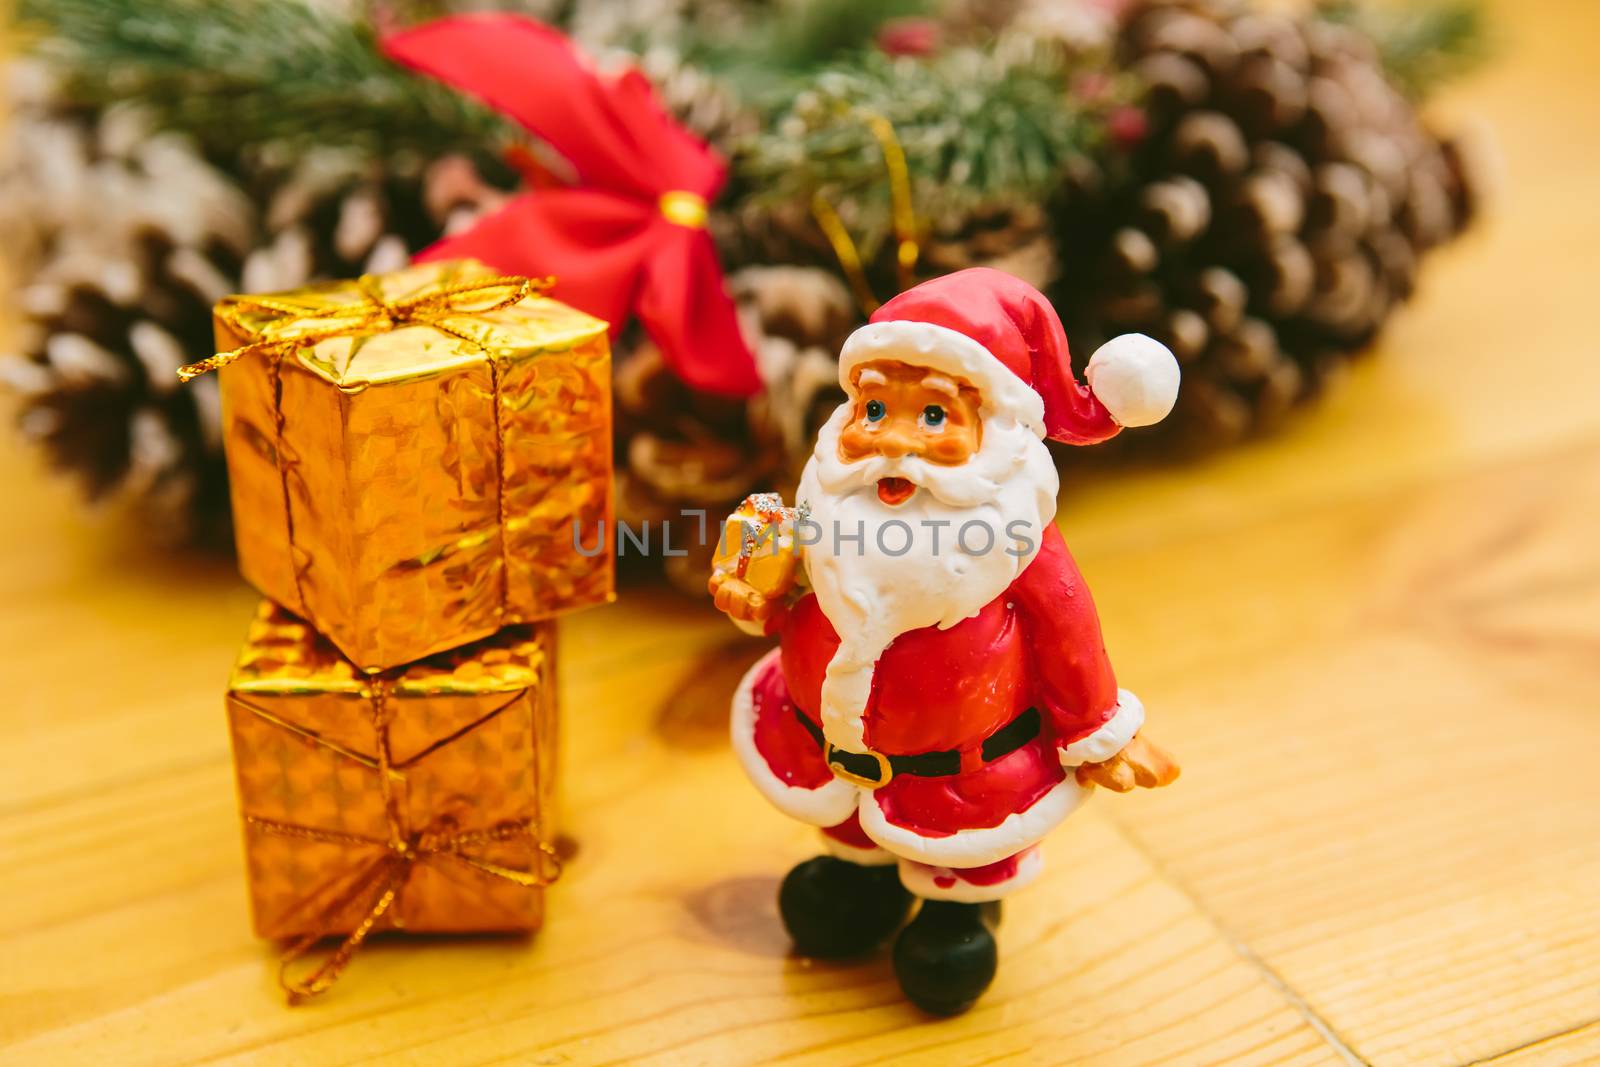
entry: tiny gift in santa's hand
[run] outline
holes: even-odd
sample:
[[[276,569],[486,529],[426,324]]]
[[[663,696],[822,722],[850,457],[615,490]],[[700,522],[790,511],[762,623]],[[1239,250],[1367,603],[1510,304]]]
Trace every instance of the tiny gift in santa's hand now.
[[[808,520],[802,509],[784,506],[778,494],[751,494],[725,522],[712,559],[712,572],[708,586],[719,607],[747,632],[762,634],[762,623],[784,596],[794,589],[800,578],[799,568],[803,537],[801,528]]]
[[[1166,416],[1176,398],[1180,372],[1170,351],[1142,334],[1114,338],[1088,360],[1085,386],[1073,376],[1062,323],[1041,293],[1010,275],[980,267],[924,283],[885,304],[845,342],[838,372],[847,397],[821,430],[791,510],[772,497],[753,497],[735,514],[739,542],[719,555],[710,583],[719,609],[781,642],[745,676],[733,700],[733,748],[756,787],[785,814],[820,828],[827,853],[791,870],[780,891],[780,912],[800,952],[814,956],[859,955],[895,934],[895,970],[907,997],[929,1013],[952,1014],[970,1007],[995,976],[998,901],[1038,876],[1038,843],[1099,785],[1119,791],[1171,783],[1177,763],[1140,734],[1145,709],[1113,676],[1092,600],[1053,520],[1059,481],[1044,440],[1090,445]],[[787,521],[793,528],[771,560],[757,571],[763,531]],[[923,901],[915,918],[901,929],[916,897]]]

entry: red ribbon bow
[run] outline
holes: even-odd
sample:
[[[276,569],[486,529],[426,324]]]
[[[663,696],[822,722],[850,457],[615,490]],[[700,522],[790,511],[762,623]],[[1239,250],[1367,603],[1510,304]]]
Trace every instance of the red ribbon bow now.
[[[615,78],[602,78],[564,35],[529,18],[505,13],[450,17],[384,37],[383,48],[389,58],[471,94],[516,121],[567,159],[579,177],[576,185],[527,191],[465,232],[445,238],[419,254],[419,260],[475,258],[510,274],[555,276],[553,295],[612,324],[613,335],[636,313],[674,372],[696,390],[745,397],[761,389],[752,355],[741,334],[713,243],[704,225],[707,204],[719,193],[727,176],[724,161],[666,114],[645,77],[631,68]]]

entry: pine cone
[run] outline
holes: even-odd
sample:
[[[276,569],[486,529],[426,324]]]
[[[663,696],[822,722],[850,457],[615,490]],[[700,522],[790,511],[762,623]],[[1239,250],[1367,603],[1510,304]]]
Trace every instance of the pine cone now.
[[[619,452],[617,519],[634,525],[667,521],[688,532],[695,524],[681,513],[704,509],[711,529],[750,492],[775,489],[791,495],[815,433],[843,396],[837,384],[837,350],[856,321],[856,309],[845,286],[829,273],[807,267],[749,267],[728,277],[766,390],[749,403],[691,391],[666,368],[656,347],[640,335],[623,348],[614,383]],[[668,576],[685,590],[702,592],[712,544],[696,545],[693,537],[677,536],[673,548],[688,548],[689,556],[664,558]]]
[[[1243,9],[1221,2],[1144,0],[1131,10],[1117,43],[1125,64],[1146,82],[1147,133],[1115,171],[1068,186],[1061,244],[1076,251],[1058,293],[1076,350],[1087,353],[1109,335],[1136,329],[1168,343],[1185,367],[1177,411],[1143,440],[1224,443],[1271,425],[1293,406],[1311,396],[1375,335],[1395,305],[1410,297],[1420,255],[1459,232],[1472,204],[1463,169],[1385,78],[1372,43],[1346,26]]]
[[[993,27],[1002,34],[1015,35],[1018,39],[1044,43],[1075,55],[1106,48],[1115,32],[1114,4],[1084,0],[1012,0],[1011,11],[1005,12],[1007,5],[997,4],[992,0],[965,0],[965,4],[989,12]]]
[[[638,58],[639,69],[651,80],[668,112],[688,130],[725,155],[731,154],[738,140],[759,131],[760,114],[746,102],[739,100],[729,87],[699,67],[686,61],[678,49],[663,44],[646,49]]]
[[[226,527],[227,499],[217,430],[218,406],[215,382],[180,388],[176,367],[213,351],[210,306],[232,288],[253,230],[253,211],[242,191],[175,137],[149,135],[136,111],[118,108],[95,117],[58,108],[48,87],[35,79],[20,96],[11,129],[0,198],[16,216],[6,231],[22,238],[7,250],[16,279],[27,279],[11,300],[17,313],[12,354],[0,358],[0,378],[19,396],[18,425],[25,436],[38,442],[58,467],[79,477],[91,499],[127,502],[158,540],[179,541],[216,534]]]
[[[1030,203],[1008,206],[993,205],[960,218],[936,223],[922,242],[918,273],[925,278],[979,266],[992,267],[1014,275],[1041,289],[1047,288],[1056,278],[1059,267],[1044,205]]]
[[[450,156],[425,167],[386,168],[356,162],[337,152],[305,157],[283,176],[269,176],[261,182],[269,189],[263,221],[267,237],[245,260],[240,284],[244,292],[270,292],[299,286],[312,281],[385,272],[404,266],[412,254],[436,240],[442,232],[469,224],[482,210],[497,204],[503,195],[483,184],[468,161]]]

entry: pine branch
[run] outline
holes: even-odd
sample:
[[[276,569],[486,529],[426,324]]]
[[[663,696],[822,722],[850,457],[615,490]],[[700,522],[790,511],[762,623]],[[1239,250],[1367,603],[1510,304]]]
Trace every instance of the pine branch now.
[[[926,14],[932,5],[931,0],[791,0],[774,6],[770,14],[747,25],[695,27],[699,34],[684,37],[685,59],[714,74],[744,96],[755,96],[775,89],[780,81],[847,59],[872,43],[878,30],[893,19]]]
[[[733,159],[735,185],[731,200],[755,206],[806,203],[819,191],[849,220],[869,258],[891,229],[889,187],[882,149],[869,124],[871,115],[890,121],[907,157],[918,215],[927,220],[957,217],[980,205],[1045,199],[1059,183],[1063,167],[1072,156],[1088,151],[1100,134],[1098,116],[1075,107],[1066,90],[1066,71],[1047,61],[1012,67],[976,50],[961,49],[932,60],[893,59],[874,52],[828,67],[778,96],[784,102],[769,108],[760,133],[739,147]]]
[[[1480,0],[1432,0],[1427,4],[1379,5],[1359,0],[1327,0],[1318,7],[1318,17],[1352,26],[1374,40],[1389,78],[1411,99],[1421,99],[1442,84],[1472,70],[1488,57],[1485,17]]]
[[[39,51],[57,61],[68,76],[68,91],[77,101],[94,107],[136,98],[160,126],[190,133],[210,158],[233,165],[267,143],[300,150],[315,145],[341,145],[384,159],[407,153],[428,157],[451,151],[484,151],[508,135],[502,119],[452,90],[399,69],[378,52],[372,27],[303,0],[20,0],[18,16],[39,29]]]

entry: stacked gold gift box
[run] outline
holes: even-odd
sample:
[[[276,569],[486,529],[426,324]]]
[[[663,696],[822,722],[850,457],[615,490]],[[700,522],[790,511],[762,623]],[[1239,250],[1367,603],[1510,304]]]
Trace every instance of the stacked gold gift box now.
[[[533,281],[499,277],[477,263],[423,264],[399,272],[265,296],[228,297],[215,309],[218,355],[186,371],[219,370],[237,548],[243,575],[265,595],[226,695],[257,934],[288,941],[287,966],[323,938],[344,937],[323,963],[285,971],[285,984],[296,999],[326,989],[368,933],[384,929],[461,932],[533,929],[542,919],[542,889],[557,868],[551,843],[556,731],[555,617],[613,597],[613,560],[603,532],[611,527],[610,359],[606,324],[544,296]]]

